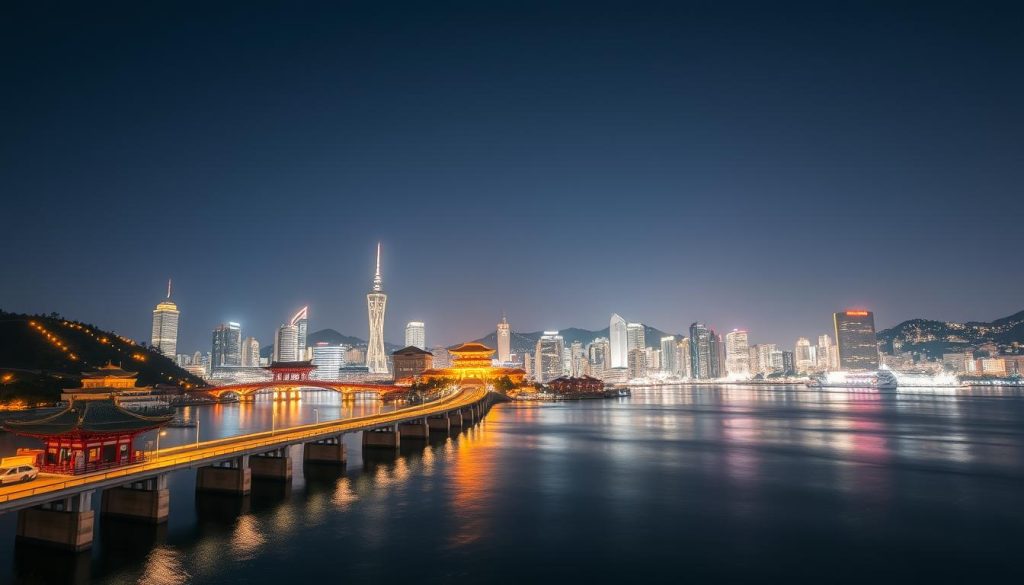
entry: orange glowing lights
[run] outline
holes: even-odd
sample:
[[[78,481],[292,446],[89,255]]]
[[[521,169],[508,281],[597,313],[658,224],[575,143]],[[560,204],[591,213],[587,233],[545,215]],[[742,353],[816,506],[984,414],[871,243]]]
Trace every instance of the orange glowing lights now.
[[[868,311],[858,310],[849,310],[844,313],[848,316],[868,316],[869,312]]]

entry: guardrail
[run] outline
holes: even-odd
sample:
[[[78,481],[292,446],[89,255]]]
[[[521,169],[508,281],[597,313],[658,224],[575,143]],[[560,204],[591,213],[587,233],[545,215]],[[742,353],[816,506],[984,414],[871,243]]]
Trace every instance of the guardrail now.
[[[353,432],[384,425],[400,423],[404,420],[423,417],[470,405],[486,396],[486,390],[476,389],[468,391],[462,390],[433,402],[377,415],[293,427],[287,430],[266,431],[172,448],[154,452],[149,461],[142,464],[134,464],[112,471],[87,475],[56,483],[52,483],[0,495],[0,504],[29,497],[146,473],[152,471],[194,466],[198,462],[221,459],[233,454],[291,444],[338,433]],[[219,444],[225,444],[224,448],[207,451]]]

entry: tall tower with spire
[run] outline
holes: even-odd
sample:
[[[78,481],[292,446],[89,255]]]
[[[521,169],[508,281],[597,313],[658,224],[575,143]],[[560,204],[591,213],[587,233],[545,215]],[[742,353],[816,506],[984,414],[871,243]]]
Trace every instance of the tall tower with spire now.
[[[370,373],[377,374],[388,374],[387,359],[384,346],[383,333],[387,296],[383,291],[380,267],[380,256],[381,246],[378,242],[376,261],[376,269],[372,289],[367,295],[369,323],[369,336],[366,357],[366,364]]]
[[[504,364],[511,362],[510,330],[510,326],[504,313],[503,312],[501,320],[497,326],[496,332],[498,352],[498,361]]]
[[[151,346],[167,357],[174,359],[176,354],[176,347],[178,328],[178,324],[180,313],[176,305],[171,299],[172,283],[170,279],[168,281],[166,298],[158,304],[153,312]]]

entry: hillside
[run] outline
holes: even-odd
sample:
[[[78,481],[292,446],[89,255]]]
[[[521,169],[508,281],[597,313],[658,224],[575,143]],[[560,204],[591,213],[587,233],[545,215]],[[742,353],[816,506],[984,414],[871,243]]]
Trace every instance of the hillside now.
[[[924,353],[934,358],[941,358],[942,353],[961,351],[970,347],[978,347],[985,344],[995,344],[1002,353],[1021,353],[1024,349],[1024,311],[990,322],[973,322],[961,323],[919,319],[906,321],[877,333],[883,352],[892,353],[894,344],[900,346],[900,351],[914,351]]]
[[[78,386],[81,372],[91,370],[110,362],[139,373],[139,385],[169,384],[190,385],[204,385],[203,381],[175,365],[173,361],[146,347],[92,325],[63,319],[59,315],[35,316],[8,313],[0,311],[0,375],[3,379],[3,388],[0,403],[9,404],[19,400],[31,403],[58,401],[61,388]]]
[[[346,335],[330,328],[320,330],[309,333],[307,337],[307,345],[313,346],[321,342],[325,342],[334,345],[342,344],[350,346],[359,346],[366,347],[367,341],[358,337]],[[273,353],[273,345],[261,347],[260,356],[266,358],[270,358]],[[399,346],[385,342],[385,351],[391,352],[402,348]]]
[[[589,330],[578,328],[569,328],[558,331],[567,347],[577,340],[585,346],[596,338],[609,336],[609,327],[599,330]],[[516,353],[530,352],[535,351],[537,340],[543,335],[543,331],[519,333],[513,331],[511,335],[511,352]],[[660,347],[660,339],[670,334],[650,326],[645,325],[645,344],[650,347]],[[486,336],[473,340],[493,348],[497,348],[496,332],[492,332]]]

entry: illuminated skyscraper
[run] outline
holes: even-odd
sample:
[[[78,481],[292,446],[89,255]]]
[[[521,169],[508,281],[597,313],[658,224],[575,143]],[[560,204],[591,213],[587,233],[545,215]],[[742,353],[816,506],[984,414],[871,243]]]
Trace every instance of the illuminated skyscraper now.
[[[408,322],[405,329],[405,347],[413,346],[426,351],[425,336],[425,326],[423,322],[414,321],[412,322]]]
[[[602,377],[605,371],[610,368],[610,344],[607,338],[600,337],[593,340],[589,345],[587,349],[588,353],[588,360],[590,364],[590,370],[595,377]]]
[[[716,377],[712,371],[713,366],[717,359],[714,355],[717,351],[717,342],[713,341],[715,336],[712,330],[702,323],[696,322],[690,325],[690,334],[692,374],[694,379],[710,379]]]
[[[312,349],[312,362],[317,368],[311,375],[312,378],[319,380],[338,380],[340,375],[340,370],[345,364],[345,358],[346,346],[342,345],[332,345],[325,342],[318,342]]]
[[[691,343],[690,337],[685,337],[677,343],[677,359],[678,369],[677,373],[684,378],[693,378]]]
[[[838,362],[838,354],[830,336],[823,334],[818,337],[818,343],[816,353],[816,359],[817,365],[820,370],[831,371],[839,369]]]
[[[241,366],[241,333],[240,324],[235,322],[229,322],[220,325],[213,331],[210,372],[221,366]]]
[[[510,342],[510,326],[504,313],[500,322],[498,323],[496,331],[497,343],[497,358],[500,363],[510,363],[511,359]]]
[[[536,346],[534,364],[534,377],[536,381],[545,383],[563,375],[563,358],[564,342],[562,336],[556,331],[545,331],[538,340]]]
[[[661,338],[660,342],[661,356],[660,370],[665,373],[670,374],[676,373],[678,369],[677,360],[676,341],[674,336],[667,336]]]
[[[839,359],[839,366],[841,370],[877,370],[879,365],[878,349],[873,316],[872,312],[864,310],[846,310],[848,311],[834,313],[834,327]]]
[[[298,354],[298,326],[289,324],[284,324],[279,327],[275,336],[274,351],[274,361],[283,362],[300,361]]]
[[[370,373],[377,374],[388,374],[388,364],[384,346],[383,333],[387,296],[382,289],[382,280],[380,270],[380,243],[377,247],[376,268],[372,291],[367,296],[369,323],[369,337],[366,358],[366,365]]]
[[[750,351],[747,331],[743,330],[735,329],[725,336],[726,370],[728,374],[738,376],[749,376],[750,372]]]
[[[643,349],[646,347],[645,338],[645,329],[643,323],[627,323],[627,352],[636,349]]]
[[[801,337],[797,340],[794,351],[794,357],[795,361],[794,368],[796,373],[804,373],[812,371],[816,369],[816,352],[815,347],[811,345],[809,339]]]
[[[290,321],[290,325],[296,326],[296,343],[295,360],[306,360],[307,344],[308,318],[308,306],[304,306]]]
[[[176,357],[176,348],[179,318],[180,313],[176,305],[171,299],[171,280],[168,279],[167,298],[158,304],[153,312],[151,346],[162,354],[172,359]]]
[[[243,343],[242,348],[242,366],[257,367],[260,365],[260,346],[258,340],[253,337],[247,337]]]
[[[628,367],[628,354],[627,325],[625,320],[617,314],[613,314],[610,320],[609,333],[609,337],[611,360],[610,358],[611,368],[624,368]]]

